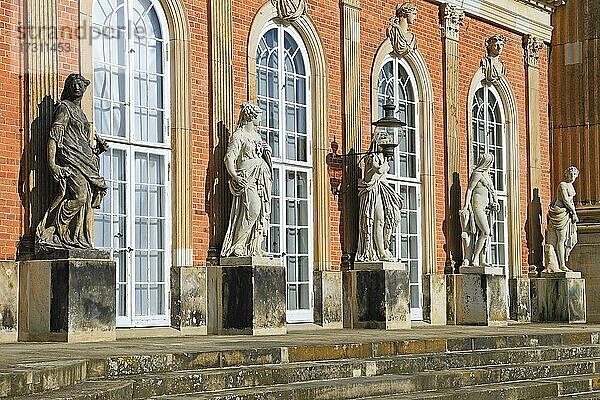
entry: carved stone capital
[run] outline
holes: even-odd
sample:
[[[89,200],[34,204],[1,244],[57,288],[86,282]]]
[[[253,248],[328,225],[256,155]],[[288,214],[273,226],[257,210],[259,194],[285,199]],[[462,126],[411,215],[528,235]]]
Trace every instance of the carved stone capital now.
[[[292,22],[299,18],[303,16],[307,13],[307,6],[305,0],[271,0],[271,2],[276,9],[278,18],[287,22]]]
[[[416,38],[415,34],[409,31],[409,26],[413,24],[416,18],[417,10],[416,5],[410,2],[405,2],[396,6],[395,16],[390,19],[389,25],[386,31],[386,34],[391,44],[393,49],[392,53],[397,57],[403,56],[417,48]]]
[[[530,67],[539,68],[539,52],[544,46],[543,41],[532,35],[525,35],[523,38],[524,60],[526,66]]]
[[[456,6],[447,3],[443,3],[440,8],[440,26],[443,39],[444,38],[452,39],[458,41],[459,37],[459,32],[460,26],[464,25],[464,10]]]

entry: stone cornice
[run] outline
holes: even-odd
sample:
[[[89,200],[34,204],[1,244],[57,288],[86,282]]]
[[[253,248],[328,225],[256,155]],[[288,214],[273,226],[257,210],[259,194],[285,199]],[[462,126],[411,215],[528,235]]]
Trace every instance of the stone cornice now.
[[[518,0],[516,1],[530,5],[539,9],[543,11],[552,12],[559,6],[566,4],[566,0]]]
[[[446,0],[442,1],[438,0],[429,0],[438,4],[445,3],[462,8],[466,14],[498,25],[521,34],[530,34],[548,43],[551,39],[552,29],[550,18],[552,10],[565,0]],[[540,8],[539,4],[545,4],[547,7]],[[554,4],[554,8],[549,7]]]

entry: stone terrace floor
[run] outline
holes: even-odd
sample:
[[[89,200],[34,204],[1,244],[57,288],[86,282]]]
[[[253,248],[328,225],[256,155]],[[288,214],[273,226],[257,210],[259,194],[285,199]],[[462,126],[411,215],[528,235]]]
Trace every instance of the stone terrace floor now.
[[[600,331],[600,325],[584,324],[515,324],[504,327],[450,326],[432,326],[422,323],[416,323],[411,330],[390,331],[374,330],[325,330],[313,325],[289,326],[287,335],[273,336],[176,336],[177,331],[167,328],[118,330],[117,342],[85,343],[18,343],[0,344],[0,368],[4,371],[17,368],[17,364],[43,362],[62,360],[75,360],[104,358],[114,356],[125,356],[168,353],[205,352],[223,350],[253,349],[310,345],[326,345],[368,343],[382,341],[408,340],[412,339],[457,338],[514,335],[532,335],[570,333],[587,335]],[[162,337],[139,337],[143,335],[162,335]]]

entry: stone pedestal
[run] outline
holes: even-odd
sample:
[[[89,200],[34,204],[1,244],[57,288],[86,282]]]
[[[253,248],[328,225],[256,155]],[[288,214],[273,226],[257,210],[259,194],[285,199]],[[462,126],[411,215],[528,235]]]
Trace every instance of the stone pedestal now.
[[[581,271],[585,279],[585,284],[587,291],[585,300],[586,304],[586,319],[588,323],[600,323],[600,239],[600,209],[593,216],[599,222],[592,223],[578,224],[578,243],[572,250],[569,259],[569,264],[573,266],[577,271]],[[579,219],[588,218],[584,210],[578,209]]]
[[[586,323],[586,304],[585,281],[579,272],[571,272],[543,273],[541,278],[531,279],[532,322],[551,322]]]
[[[17,327],[18,293],[19,286],[18,275],[18,264],[13,261],[2,261],[0,264],[0,343],[17,342]]]
[[[446,278],[444,274],[425,274],[423,281],[423,320],[430,323],[432,325],[446,325],[447,315],[447,301]]]
[[[354,270],[343,272],[344,302],[344,328],[374,328],[390,330],[399,329],[411,329],[411,324],[409,298],[409,279],[405,264],[398,262],[354,262]]]
[[[208,334],[218,334],[276,335],[286,333],[286,281],[285,270],[281,258],[257,257],[228,257],[220,259],[220,266],[208,268],[208,310],[209,316]]]
[[[207,274],[206,267],[187,266],[177,267],[171,267],[171,326],[177,328],[185,335],[207,335]]]
[[[503,269],[495,268],[489,268],[460,267],[460,274],[447,275],[447,284],[450,297],[448,316],[453,319],[450,324],[454,323],[460,325],[478,325],[501,326],[507,325],[507,300],[506,277],[500,273]]]
[[[63,250],[39,255],[42,259],[19,262],[19,314],[18,337],[20,341],[52,341],[87,342],[115,340],[116,304],[116,266],[114,261],[110,260],[107,252],[96,250]]]
[[[314,271],[313,278],[315,299],[314,316],[314,322],[327,329],[343,329],[342,308],[342,271]]]
[[[510,278],[508,282],[509,284],[510,310],[509,309],[510,319],[519,322],[531,322],[531,303],[530,282],[529,278],[518,277],[520,278]]]

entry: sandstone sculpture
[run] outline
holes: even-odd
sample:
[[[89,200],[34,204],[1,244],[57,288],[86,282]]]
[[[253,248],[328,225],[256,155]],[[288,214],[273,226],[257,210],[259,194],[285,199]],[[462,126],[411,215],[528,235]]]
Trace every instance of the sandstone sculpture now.
[[[99,208],[107,189],[104,178],[99,175],[99,155],[108,149],[106,142],[96,135],[94,147],[92,144],[89,123],[80,105],[82,97],[90,82],[79,74],[70,74],[66,79],[60,101],[56,105],[47,149],[49,169],[52,177],[58,182],[59,192],[46,212],[36,229],[36,248],[40,250],[93,248],[93,208]]]
[[[359,236],[356,261],[395,261],[393,256],[389,249],[390,237],[400,221],[401,211],[404,201],[387,180],[387,174],[390,169],[388,156],[383,153],[382,146],[389,145],[391,141],[386,131],[380,131],[373,138],[369,152],[364,158],[364,178],[359,180],[358,184],[359,194]]]
[[[503,62],[500,57],[507,40],[505,36],[496,34],[485,40],[487,56],[482,59],[480,63],[482,69],[485,76],[485,81],[488,83],[493,83],[505,75],[505,67]]]
[[[395,16],[391,19],[386,32],[392,46],[394,55],[398,56],[402,56],[416,49],[417,46],[415,34],[408,30],[409,26],[415,22],[417,11],[416,5],[410,2],[405,2],[396,6]]]
[[[578,218],[573,200],[576,193],[573,184],[579,174],[579,170],[575,166],[571,166],[564,171],[564,180],[558,185],[556,196],[550,205],[548,211],[548,224],[545,251],[546,260],[544,272],[552,272],[571,271],[567,266],[567,262],[570,254],[577,241],[577,226]]]
[[[305,0],[271,0],[271,1],[277,12],[277,17],[285,21],[291,22],[301,17],[306,14],[307,8]]]
[[[490,175],[489,170],[494,161],[494,156],[490,153],[485,153],[480,158],[470,177],[465,198],[465,204],[462,210],[459,212],[462,229],[462,237],[464,252],[464,257],[463,266],[484,267],[490,266],[487,256],[487,246],[492,233],[494,222],[494,213],[500,210],[493,181]]]
[[[261,137],[257,130],[262,110],[256,105],[249,102],[242,103],[237,129],[231,135],[224,160],[226,168],[231,177],[229,184],[230,190],[234,197],[228,227],[221,253],[221,257],[258,256],[263,256],[265,253],[261,246],[269,228],[271,201],[272,175],[271,148]]]

